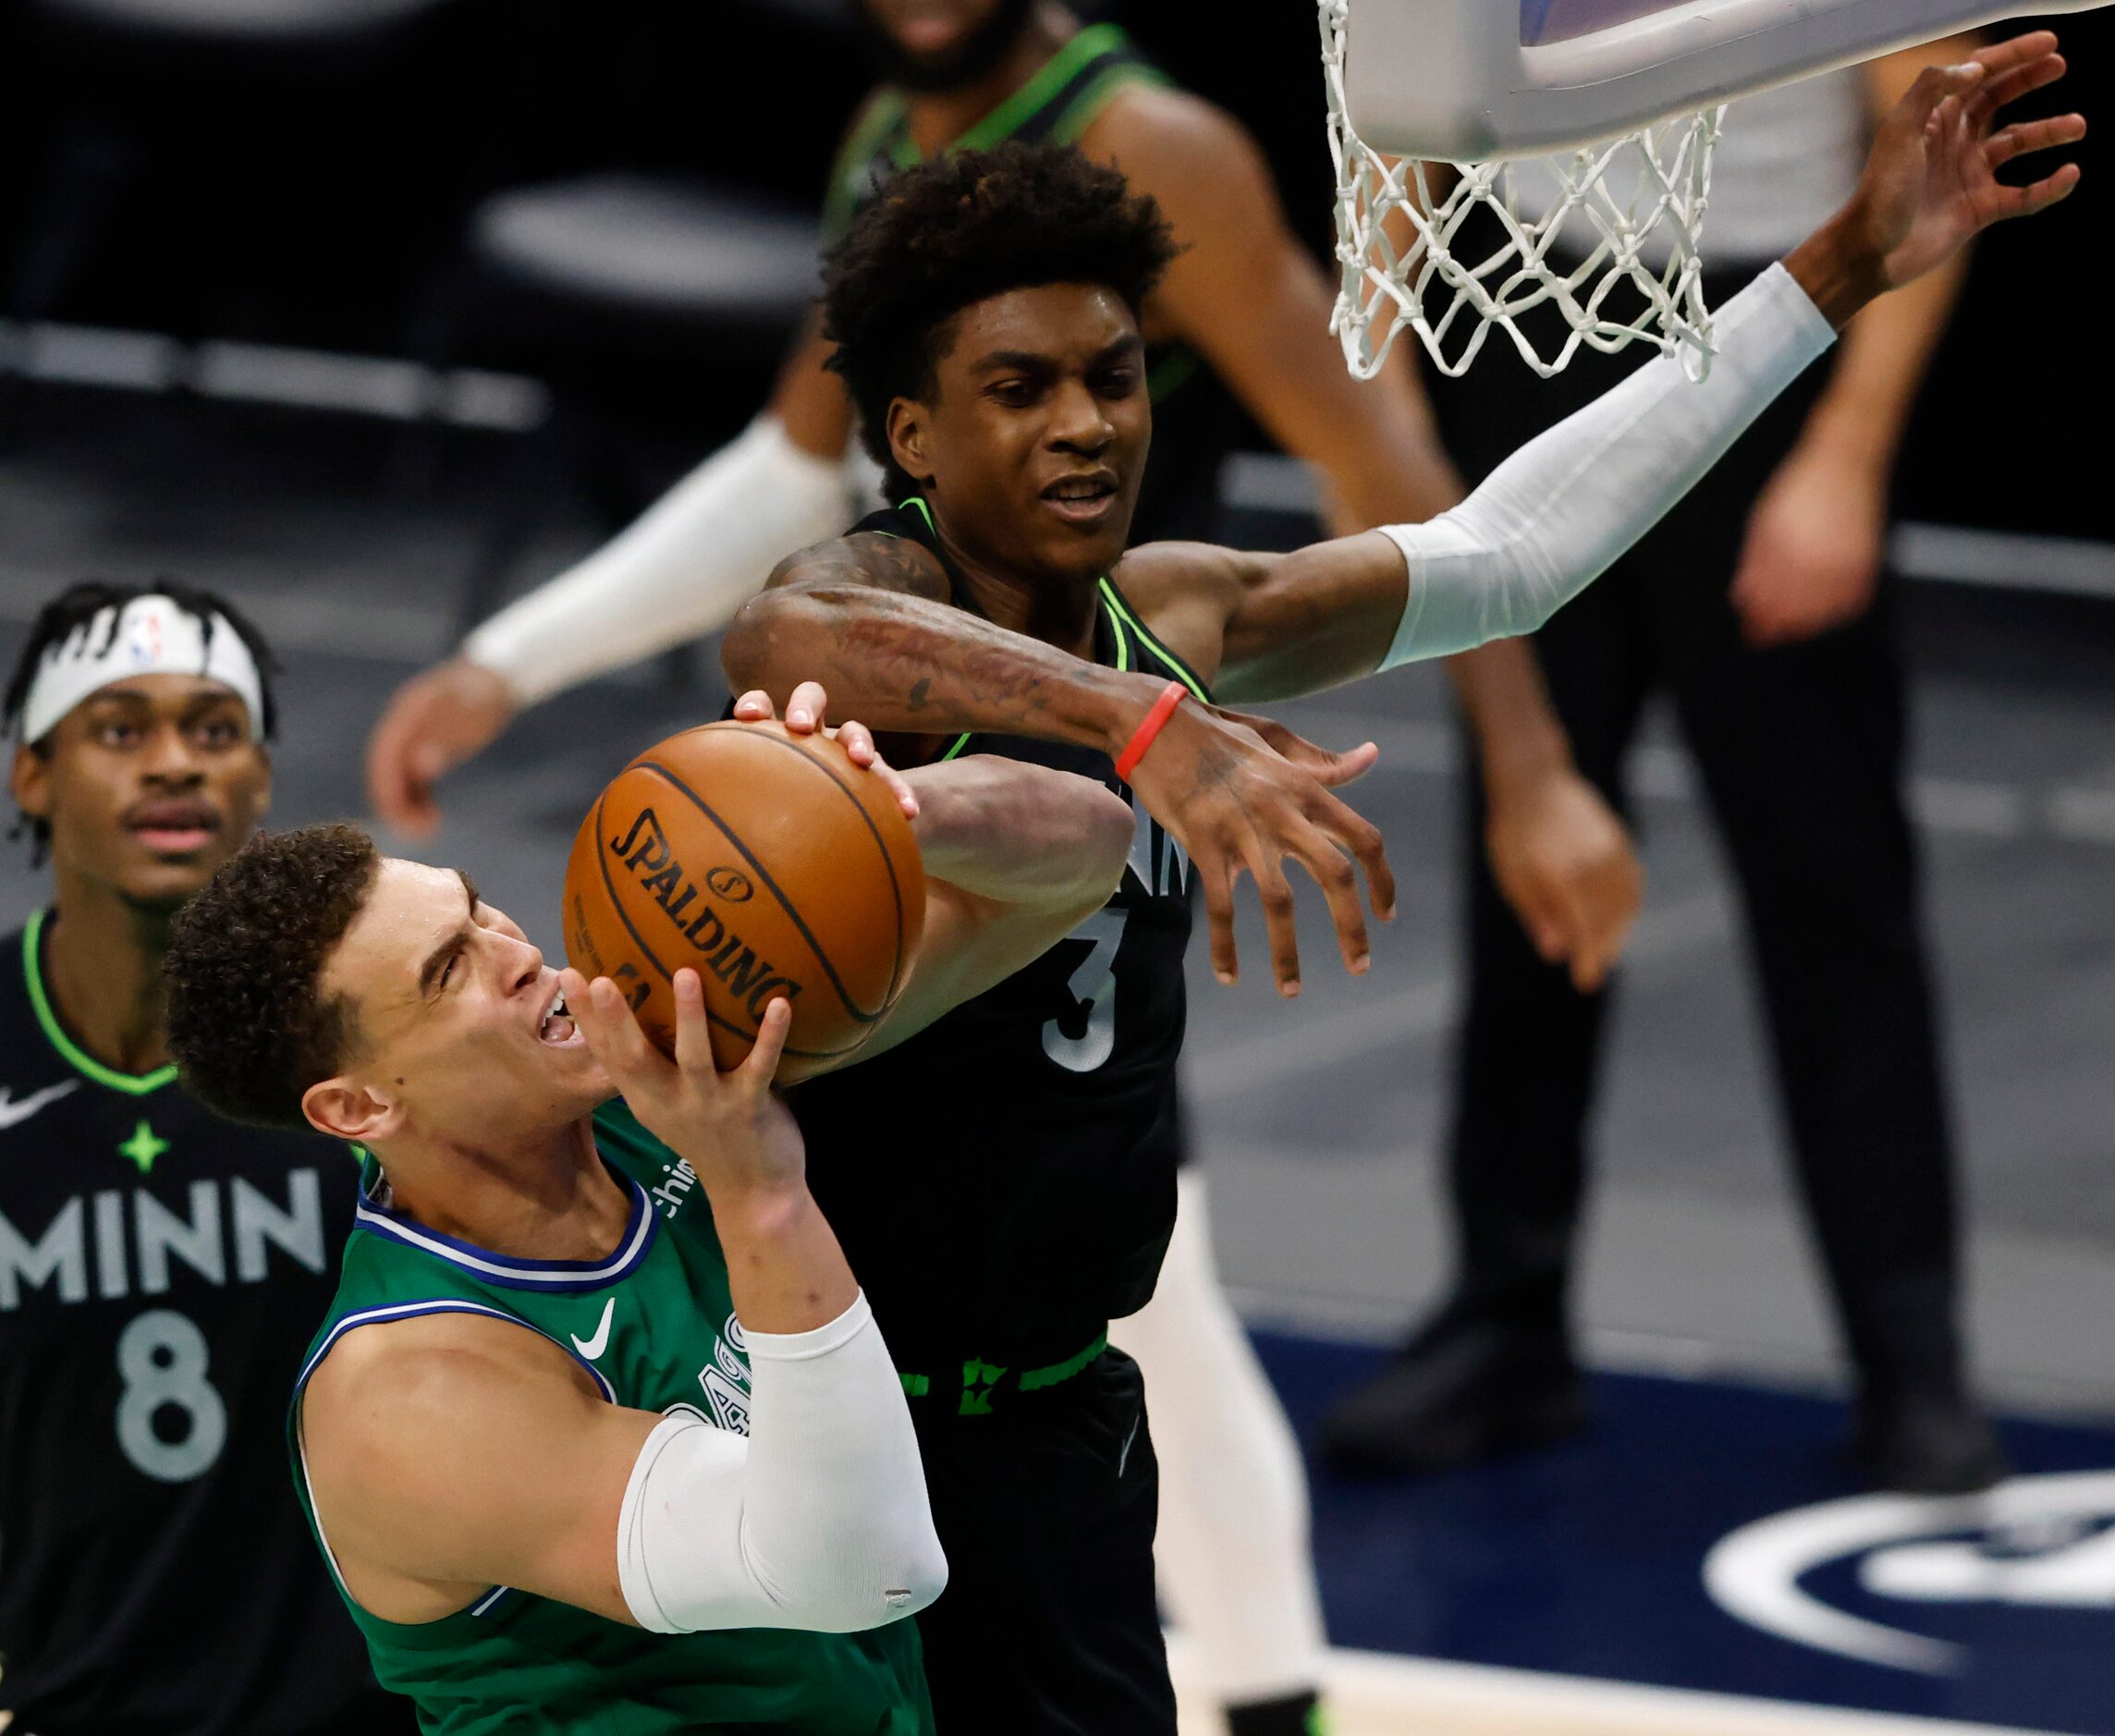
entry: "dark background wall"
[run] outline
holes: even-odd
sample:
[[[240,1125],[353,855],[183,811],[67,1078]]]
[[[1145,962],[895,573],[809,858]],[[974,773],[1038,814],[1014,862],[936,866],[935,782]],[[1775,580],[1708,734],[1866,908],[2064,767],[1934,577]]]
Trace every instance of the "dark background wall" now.
[[[238,55],[129,39],[72,16],[67,0],[0,0],[0,275],[9,312],[120,327],[265,339],[386,354],[413,350],[472,201],[495,186],[591,168],[643,165],[707,176],[789,202],[813,202],[865,72],[831,0],[454,0],[344,52]],[[2097,320],[2103,291],[2090,265],[2109,198],[2089,140],[2085,189],[2066,211],[1989,241],[1918,422],[1905,470],[1904,504],[1913,516],[2097,538],[2109,534],[2098,412],[2115,385]],[[1327,248],[1329,208],[1314,16],[1299,0],[1122,0],[1101,9],[1127,22],[1174,74],[1239,115],[1263,140],[1298,227],[1319,253]],[[2076,67],[2067,100],[2115,122],[2115,18],[2092,13],[2059,19]],[[747,410],[764,372],[742,378],[671,377],[705,428]],[[23,280],[30,236],[38,236],[36,282]],[[726,407],[696,402],[724,389]]]

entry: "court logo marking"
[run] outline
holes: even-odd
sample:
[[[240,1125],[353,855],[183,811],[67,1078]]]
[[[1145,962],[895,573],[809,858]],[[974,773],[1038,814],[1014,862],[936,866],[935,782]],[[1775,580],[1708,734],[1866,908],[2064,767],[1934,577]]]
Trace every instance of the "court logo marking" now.
[[[1803,1587],[1801,1581],[1823,1566],[1858,1557],[1857,1583],[1868,1594],[1911,1605],[1981,1603],[2074,1609],[2115,1608],[2115,1471],[2017,1476],[1984,1495],[1957,1498],[1871,1495],[1840,1499],[1770,1516],[1737,1529],[1712,1547],[1703,1566],[1704,1585],[1716,1603],[1742,1621],[1794,1643],[1880,1666],[1938,1676],[1960,1672],[1969,1662],[1968,1648],[1835,1608]]]

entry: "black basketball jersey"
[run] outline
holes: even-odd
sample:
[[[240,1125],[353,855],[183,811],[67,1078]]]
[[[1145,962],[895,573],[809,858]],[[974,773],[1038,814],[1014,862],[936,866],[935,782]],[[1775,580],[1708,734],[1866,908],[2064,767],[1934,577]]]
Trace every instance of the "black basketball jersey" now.
[[[305,1342],[328,1308],[357,1198],[357,1165],[341,1145],[218,1121],[179,1087],[172,1066],[134,1077],[99,1064],[66,1033],[44,989],[39,960],[43,915],[0,943],[0,1701],[25,1736],[298,1736],[356,1718],[377,1731],[410,1730],[408,1704],[373,1689],[361,1642],[309,1537],[284,1461],[284,1418]]]
[[[1241,416],[1229,393],[1195,350],[1181,343],[1151,345],[1145,362],[1155,422],[1152,460],[1143,483],[1133,523],[1134,541],[1210,538],[1216,527],[1218,471],[1240,434]],[[1127,89],[1171,83],[1117,24],[1100,22],[1072,35],[1029,81],[956,140],[948,150],[982,149],[1005,141],[1074,143],[1114,100]],[[921,160],[909,123],[909,95],[899,88],[883,87],[862,106],[832,170],[824,214],[825,238],[834,242],[894,173]]]
[[[1186,1020],[1183,960],[1192,926],[1187,859],[1173,839],[1137,804],[1131,860],[1109,902],[1042,958],[884,1055],[796,1087],[788,1096],[808,1143],[810,1183],[869,1295],[900,1369],[950,1367],[973,1357],[995,1368],[1058,1361],[1149,1299],[1175,1216],[1176,1070]],[[1143,628],[1113,582],[1101,581],[1094,643],[1097,663],[1180,679],[1203,699],[1204,686]],[[946,753],[989,752],[1090,776],[1131,800],[1106,754],[1081,747],[981,733],[958,739]],[[856,529],[913,538],[940,553],[922,500],[870,517]],[[958,605],[972,606],[950,569]]]

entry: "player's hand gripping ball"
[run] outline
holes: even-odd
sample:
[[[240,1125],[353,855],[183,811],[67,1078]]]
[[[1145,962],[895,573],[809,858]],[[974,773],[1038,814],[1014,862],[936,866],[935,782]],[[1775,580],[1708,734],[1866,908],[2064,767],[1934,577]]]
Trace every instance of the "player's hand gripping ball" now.
[[[791,735],[777,722],[708,724],[668,738],[632,761],[602,793],[577,835],[565,878],[562,932],[569,963],[589,978],[611,977],[655,1045],[673,1055],[675,1021],[673,973],[688,965],[701,973],[715,1061],[724,1071],[747,1056],[769,1001],[785,996],[792,1011],[787,1059],[842,1058],[865,1042],[902,989],[922,929],[925,893],[921,854],[895,794],[886,779],[856,766],[836,740],[822,734]]]

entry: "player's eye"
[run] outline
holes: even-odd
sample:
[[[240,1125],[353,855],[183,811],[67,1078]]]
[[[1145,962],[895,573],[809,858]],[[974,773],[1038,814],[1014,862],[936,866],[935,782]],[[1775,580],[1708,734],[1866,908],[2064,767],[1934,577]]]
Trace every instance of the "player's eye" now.
[[[201,744],[214,750],[224,750],[239,744],[243,733],[234,719],[222,716],[208,719],[197,727],[194,733]]]
[[[1035,396],[1035,388],[1032,383],[1021,379],[1008,379],[994,383],[988,389],[990,396],[1009,406],[1024,406],[1033,401]]]
[[[115,748],[123,748],[136,745],[141,733],[134,724],[121,720],[113,719],[102,723],[96,729],[96,740],[103,745]]]
[[[1138,371],[1130,367],[1119,367],[1104,371],[1095,376],[1094,382],[1094,388],[1103,395],[1112,397],[1129,396],[1138,385]]]

